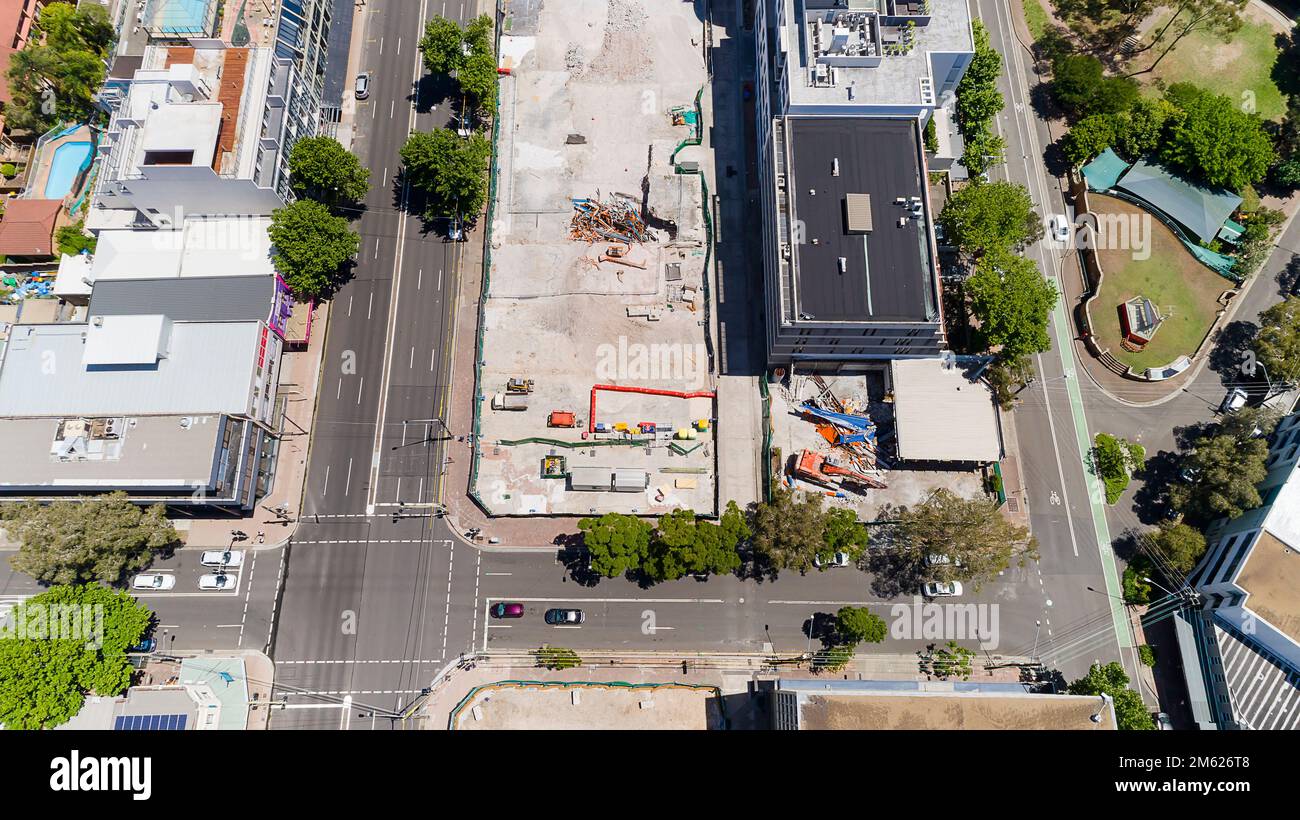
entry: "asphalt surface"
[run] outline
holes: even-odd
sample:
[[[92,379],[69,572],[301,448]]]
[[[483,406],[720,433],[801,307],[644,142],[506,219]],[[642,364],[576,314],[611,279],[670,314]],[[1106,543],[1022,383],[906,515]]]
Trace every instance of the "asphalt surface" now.
[[[412,700],[449,658],[468,650],[475,606],[477,553],[451,540],[431,513],[442,492],[444,430],[435,419],[446,416],[452,334],[448,325],[461,249],[408,213],[408,193],[401,184],[399,150],[410,132],[448,125],[448,104],[424,76],[416,43],[426,20],[439,13],[462,21],[474,15],[462,2],[371,0],[361,71],[372,72],[370,96],[357,105],[354,151],[371,171],[372,189],[355,224],[363,239],[354,275],[333,299],[301,520],[291,545],[272,653],[278,669],[275,697],[293,706],[328,705],[347,697],[380,710],[398,709]],[[273,716],[272,728],[337,727],[339,712],[294,707]]]

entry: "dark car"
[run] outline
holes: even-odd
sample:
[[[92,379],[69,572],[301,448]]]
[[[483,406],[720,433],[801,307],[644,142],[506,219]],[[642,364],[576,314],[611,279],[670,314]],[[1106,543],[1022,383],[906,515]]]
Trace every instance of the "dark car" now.
[[[129,647],[127,651],[134,654],[149,654],[155,651],[157,644],[157,640],[152,637],[148,637],[141,640],[141,642],[133,646]]]
[[[499,618],[519,618],[524,616],[524,604],[515,602],[502,602],[492,606],[490,610],[492,617]]]
[[[550,625],[578,625],[583,623],[585,619],[583,612],[578,609],[558,609],[553,609],[547,610],[544,617],[546,623]]]

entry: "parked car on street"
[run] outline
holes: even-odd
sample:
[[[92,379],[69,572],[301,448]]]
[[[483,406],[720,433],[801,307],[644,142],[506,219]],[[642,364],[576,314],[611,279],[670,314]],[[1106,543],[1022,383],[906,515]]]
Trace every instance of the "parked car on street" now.
[[[572,609],[557,608],[547,610],[544,616],[545,622],[549,625],[577,625],[582,624],[585,620],[583,612],[578,609]]]
[[[132,583],[133,589],[150,590],[164,590],[171,589],[175,586],[176,578],[173,574],[158,573],[144,573],[135,576]]]
[[[233,589],[237,586],[238,576],[234,574],[218,573],[212,573],[201,576],[198,584],[200,589],[205,590],[228,590]]]
[[[364,72],[357,75],[355,82],[354,91],[356,99],[360,100],[364,100],[368,98],[371,75],[369,72]]]
[[[962,583],[957,581],[947,583],[941,582],[936,582],[926,583],[923,587],[922,591],[924,596],[932,598],[937,597],[953,597],[962,595],[963,591]]]
[[[491,615],[496,618],[519,618],[524,616],[524,604],[515,602],[501,602],[492,606],[490,610]]]
[[[814,555],[813,562],[814,566],[820,569],[826,567],[846,567],[850,565],[851,561],[849,555],[844,552],[836,552],[827,559],[823,559],[821,554]]]
[[[242,563],[243,551],[237,550],[216,550],[212,551],[204,551],[201,556],[201,564],[205,566],[214,567],[239,567]]]
[[[1064,244],[1069,242],[1071,235],[1071,226],[1068,217],[1063,214],[1054,214],[1050,217],[1049,224],[1049,232],[1053,240],[1058,243]]]
[[[137,644],[128,648],[126,652],[134,654],[148,654],[154,652],[157,646],[157,640],[152,637],[145,637]]]
[[[1229,390],[1219,408],[1221,413],[1231,413],[1241,408],[1247,403],[1248,395],[1244,389],[1235,387]]]

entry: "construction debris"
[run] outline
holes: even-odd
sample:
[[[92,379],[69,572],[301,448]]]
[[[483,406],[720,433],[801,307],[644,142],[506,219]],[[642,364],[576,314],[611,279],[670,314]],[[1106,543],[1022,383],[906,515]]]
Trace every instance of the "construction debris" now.
[[[639,212],[639,206],[629,198],[615,194],[603,202],[590,198],[572,200],[575,211],[571,224],[570,238],[593,243],[602,239],[617,241],[629,245],[653,240]]]

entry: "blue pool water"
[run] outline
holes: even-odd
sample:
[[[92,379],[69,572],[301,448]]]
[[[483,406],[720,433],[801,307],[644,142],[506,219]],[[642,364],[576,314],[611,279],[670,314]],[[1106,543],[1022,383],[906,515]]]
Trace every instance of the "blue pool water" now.
[[[61,199],[70,192],[78,174],[89,164],[93,145],[89,142],[70,142],[57,147],[52,159],[50,170],[44,190],[44,199]]]

